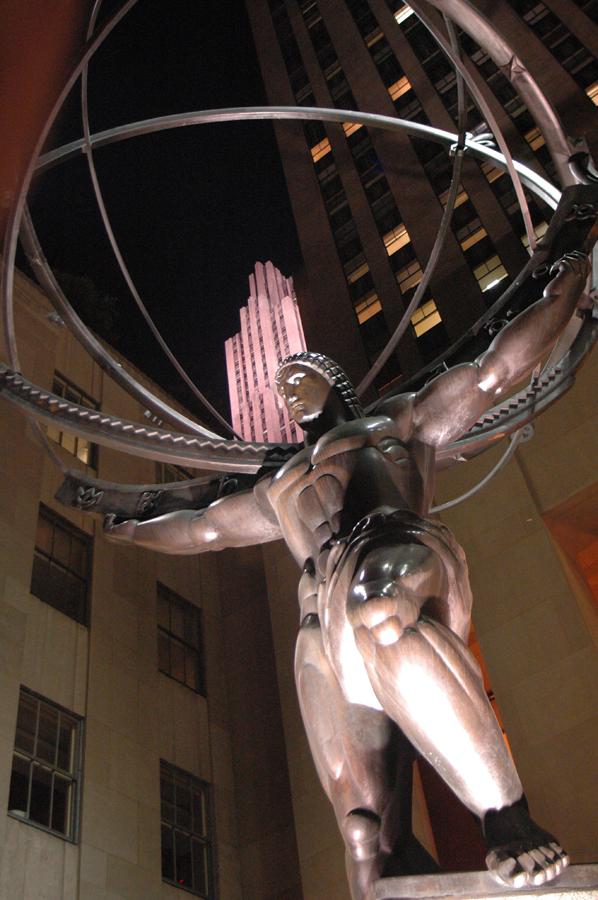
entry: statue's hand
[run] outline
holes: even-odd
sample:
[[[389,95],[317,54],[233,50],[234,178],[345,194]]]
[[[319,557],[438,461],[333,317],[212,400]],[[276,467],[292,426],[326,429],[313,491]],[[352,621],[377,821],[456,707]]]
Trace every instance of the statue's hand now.
[[[107,539],[116,542],[132,542],[138,521],[134,519],[126,520],[117,524],[115,521],[117,517],[113,513],[105,516],[103,525],[104,533]]]
[[[570,272],[585,279],[588,277],[591,268],[589,257],[581,251],[573,251],[565,254],[553,264],[550,271],[550,275],[554,275],[566,272]]]

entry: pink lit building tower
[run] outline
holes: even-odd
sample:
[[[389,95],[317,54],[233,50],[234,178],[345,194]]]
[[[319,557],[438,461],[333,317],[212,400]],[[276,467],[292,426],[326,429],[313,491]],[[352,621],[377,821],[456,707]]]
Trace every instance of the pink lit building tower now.
[[[274,379],[279,361],[288,355],[306,349],[305,340],[292,280],[283,276],[271,261],[264,263],[256,262],[254,273],[249,276],[250,294],[247,305],[240,310],[241,331],[225,342],[226,360],[233,428],[246,440],[277,442],[292,442],[303,439],[296,425],[290,421],[286,410],[279,400],[274,384]]]

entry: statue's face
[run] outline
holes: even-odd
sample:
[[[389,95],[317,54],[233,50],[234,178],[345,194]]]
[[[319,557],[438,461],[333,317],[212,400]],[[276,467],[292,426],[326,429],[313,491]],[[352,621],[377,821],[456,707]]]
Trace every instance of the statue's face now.
[[[325,378],[313,369],[297,363],[290,365],[284,369],[283,379],[278,385],[278,390],[286,405],[291,418],[300,425],[311,422],[322,413],[331,390],[331,386]]]

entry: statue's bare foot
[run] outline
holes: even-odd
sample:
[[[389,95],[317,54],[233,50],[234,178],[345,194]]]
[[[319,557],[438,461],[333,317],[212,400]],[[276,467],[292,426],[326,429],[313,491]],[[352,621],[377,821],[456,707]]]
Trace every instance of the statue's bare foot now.
[[[483,819],[484,836],[489,850],[486,860],[487,867],[497,880],[513,888],[521,888],[538,886],[557,877],[569,863],[569,857],[553,836],[538,826],[530,817],[525,797],[516,803],[498,810],[490,810]]]

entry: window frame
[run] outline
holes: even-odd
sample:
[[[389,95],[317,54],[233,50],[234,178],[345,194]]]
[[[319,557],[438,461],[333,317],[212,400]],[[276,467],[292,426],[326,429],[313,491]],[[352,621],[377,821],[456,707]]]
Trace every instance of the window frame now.
[[[63,442],[64,430],[49,425],[47,430],[48,438],[63,448],[65,452],[72,456],[85,466],[97,472],[99,468],[99,446],[88,439],[67,431],[66,433],[72,436],[74,443],[74,450],[70,450],[67,445]],[[70,390],[76,397],[73,401],[84,407],[98,411],[100,410],[100,403],[56,369],[53,374],[52,391],[59,396],[68,401],[69,399],[66,395],[66,391]],[[79,457],[79,444],[84,441],[87,445],[88,457],[87,462]],[[57,431],[57,436],[53,436],[53,431]],[[61,388],[60,392],[57,388]]]
[[[217,900],[217,867],[215,813],[214,806],[213,787],[210,783],[160,757],[160,826],[161,848],[161,877],[163,882],[193,895],[201,897],[205,900]],[[208,892],[203,894],[198,889],[194,889],[164,876],[162,833],[162,828],[168,828],[173,835],[178,831],[188,836],[190,841],[194,838],[207,849],[207,865],[206,869]],[[203,808],[206,819],[206,834],[202,835],[192,829],[193,821],[191,827],[180,826],[178,823],[169,821],[163,814],[162,777],[164,769],[173,780],[177,778],[188,781],[190,791],[198,788],[203,800]],[[175,793],[174,812],[174,817],[176,820],[176,795]],[[175,861],[177,852],[172,852]],[[175,880],[177,872],[175,867],[174,874]]]
[[[49,556],[42,548],[38,547],[36,534],[34,542],[30,589],[30,593],[41,601],[84,627],[89,628],[90,610],[90,593],[92,582],[93,560],[93,537],[75,526],[69,521],[41,502],[39,502],[37,523],[42,517],[53,527],[57,527],[71,536],[78,538],[85,546],[87,565],[86,575],[84,579],[77,573],[59,562],[55,556]],[[85,588],[85,593],[83,601],[83,616],[79,618],[71,615],[62,608],[50,602],[47,598],[38,596],[33,590],[34,567],[36,562],[36,554],[53,563],[60,569],[84,584]]]
[[[202,609],[186,599],[161,582],[157,580],[156,588],[158,647],[158,670],[162,674],[192,691],[200,696],[207,697],[205,656],[204,649],[203,632]],[[168,641],[170,666],[172,670],[172,662],[170,654],[170,648],[173,642],[182,645],[186,676],[186,668],[187,650],[191,650],[197,657],[197,687],[188,684],[186,680],[181,680],[170,672],[161,668],[159,646],[160,634],[165,635]],[[160,624],[159,606],[161,594],[169,602],[169,627],[172,623],[171,614],[172,605],[178,603],[193,610],[197,632],[197,647],[190,643],[170,628],[166,628]]]
[[[7,817],[52,835],[72,844],[78,844],[80,839],[80,815],[82,791],[83,750],[85,734],[84,727],[85,721],[82,716],[30,689],[20,684],[19,693],[19,700],[13,747],[9,793],[7,804]],[[27,817],[10,811],[10,791],[15,755],[29,762],[52,771],[52,777],[57,772],[61,777],[70,779],[72,787],[72,795],[70,803],[70,814],[72,822],[70,833],[64,833]],[[17,746],[17,722],[23,694],[37,701],[37,708],[34,745],[35,750],[39,731],[40,703],[54,710],[60,715],[64,714],[75,721],[75,746],[73,754],[73,764],[70,772],[44,759]],[[28,807],[31,800],[31,774],[28,789]],[[59,717],[57,727],[57,747],[59,739]],[[49,816],[51,821],[52,805]]]

